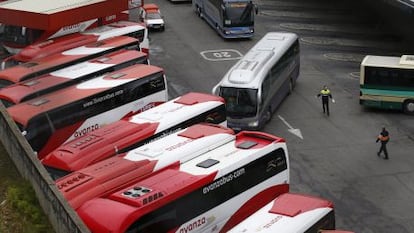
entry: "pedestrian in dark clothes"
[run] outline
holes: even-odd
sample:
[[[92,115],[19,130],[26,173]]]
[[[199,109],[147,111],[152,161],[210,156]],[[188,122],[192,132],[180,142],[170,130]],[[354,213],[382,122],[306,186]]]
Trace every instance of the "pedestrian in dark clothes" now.
[[[383,152],[384,152],[385,157],[383,158],[387,160],[389,159],[387,150],[386,146],[389,141],[390,138],[389,133],[386,129],[387,128],[383,127],[382,130],[378,136],[376,140],[377,144],[379,142],[381,142],[381,146],[379,151],[377,152],[377,156],[380,157],[382,151]]]

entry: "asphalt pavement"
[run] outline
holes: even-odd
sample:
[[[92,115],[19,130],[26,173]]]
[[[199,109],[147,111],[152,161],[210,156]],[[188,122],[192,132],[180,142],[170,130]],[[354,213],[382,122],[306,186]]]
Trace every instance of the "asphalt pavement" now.
[[[288,31],[297,33],[300,37],[301,49],[301,73],[293,93],[285,99],[269,124],[262,130],[285,138],[288,143],[291,164],[291,191],[305,193],[323,197],[335,201],[337,228],[363,233],[387,233],[392,232],[405,233],[414,232],[414,128],[414,117],[399,112],[364,108],[359,105],[359,65],[363,57],[368,54],[379,55],[394,55],[411,54],[414,50],[409,36],[404,35],[398,28],[381,16],[375,9],[367,8],[358,1],[298,0],[285,1],[281,0],[256,0],[260,10],[255,22],[256,36],[251,40],[240,40],[226,41],[217,36],[213,29],[195,15],[190,3],[174,4],[168,1],[153,0],[164,14],[166,22],[166,31],[159,33],[151,33],[151,63],[163,67],[166,72],[172,97],[191,91],[209,92],[225,73],[237,60],[215,60],[207,59],[202,55],[211,52],[237,51],[244,55],[267,31]],[[322,113],[321,101],[314,97],[324,84],[328,85],[336,101],[331,107],[331,115],[328,117]],[[392,136],[388,146],[390,160],[384,160],[376,155],[380,145],[375,140],[382,126],[386,126]],[[290,129],[296,129],[301,131],[303,138],[291,133]]]

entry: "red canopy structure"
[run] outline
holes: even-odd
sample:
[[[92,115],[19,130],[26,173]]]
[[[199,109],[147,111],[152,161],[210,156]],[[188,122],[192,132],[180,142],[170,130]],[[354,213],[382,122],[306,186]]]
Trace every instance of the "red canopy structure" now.
[[[128,10],[128,0],[43,0],[39,1],[27,0],[16,0],[10,1],[0,2],[0,23],[37,29],[46,30],[52,30],[61,28],[65,26],[73,25],[83,21],[113,15],[123,11]]]

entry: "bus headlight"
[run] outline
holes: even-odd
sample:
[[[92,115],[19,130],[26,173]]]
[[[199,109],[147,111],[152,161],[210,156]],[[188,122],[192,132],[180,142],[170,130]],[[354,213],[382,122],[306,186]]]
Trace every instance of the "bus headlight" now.
[[[258,121],[256,121],[248,123],[248,126],[251,127],[257,127],[258,125]]]
[[[230,31],[228,30],[224,30],[224,32],[226,35],[230,34]]]

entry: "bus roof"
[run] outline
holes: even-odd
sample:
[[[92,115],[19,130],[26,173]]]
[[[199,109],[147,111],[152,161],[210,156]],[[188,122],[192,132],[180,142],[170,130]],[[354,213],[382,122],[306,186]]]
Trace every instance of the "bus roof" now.
[[[124,36],[119,36],[111,38],[101,41],[91,43],[84,46],[78,47],[59,53],[33,60],[32,61],[8,68],[0,71],[0,81],[3,80],[14,83],[17,83],[25,80],[25,76],[38,72],[51,69],[56,66],[66,64],[70,65],[70,63],[76,61],[76,60],[89,55],[95,54],[111,49],[132,43],[139,41],[136,38]]]
[[[288,194],[283,194],[276,199],[273,203],[272,208],[268,212],[270,213],[293,217],[313,209],[326,207],[333,208],[333,203],[330,201],[311,196],[304,195],[300,194],[286,193]]]
[[[32,44],[20,50],[20,52],[14,55],[12,59],[22,62],[26,62],[60,52],[66,50],[92,43],[97,41],[101,41],[112,37],[119,36],[127,35],[135,33],[140,30],[145,30],[145,28],[142,24],[134,22],[124,21],[120,21],[108,24],[84,31],[70,34]]]
[[[273,201],[269,203],[262,208],[229,231],[229,233],[246,232],[252,232],[255,230],[265,233],[280,232],[304,232],[312,225],[319,221],[319,217],[325,215],[334,209],[334,206],[332,202],[321,198],[307,195],[290,193],[284,193],[279,196]]]
[[[5,24],[45,30],[49,30],[61,28],[64,26],[74,25],[80,22],[96,18],[113,15],[128,9],[128,1],[110,0],[44,0],[40,1],[26,0],[15,0],[13,1],[7,1],[0,3],[0,22]]]
[[[401,57],[391,56],[383,56],[367,55],[367,57],[366,55],[361,63],[361,65],[365,66],[384,67],[393,68],[397,68],[414,69],[414,55],[402,55]]]
[[[221,81],[220,86],[225,86],[256,89],[260,87],[261,83],[265,76],[266,67],[270,66],[282,56],[297,39],[297,35],[293,33],[279,32],[269,32],[246,53],[244,57],[237,62],[225,75]]]
[[[80,84],[74,85],[46,95],[9,107],[7,110],[14,120],[24,126],[26,126],[31,119],[39,114],[47,112],[69,103],[77,101],[89,96],[106,91],[116,86],[121,85],[142,77],[163,71],[161,68],[149,65],[138,64],[93,79],[86,81]]]
[[[83,76],[100,71],[120,63],[124,63],[134,58],[136,59],[140,58],[145,61],[148,55],[139,51],[122,49],[87,61],[63,68],[27,81],[20,82],[0,89],[0,98],[14,104],[20,103],[25,98],[37,92],[39,96],[46,90],[59,85],[63,85],[66,83],[70,83],[81,82],[76,80]]]
[[[103,40],[112,37],[120,35],[125,35],[132,34],[138,31],[139,30],[144,30],[145,26],[141,23],[134,22],[130,21],[118,21],[108,24],[104,25],[81,32],[80,33],[80,34],[87,35],[93,35],[98,36],[98,40]]]

